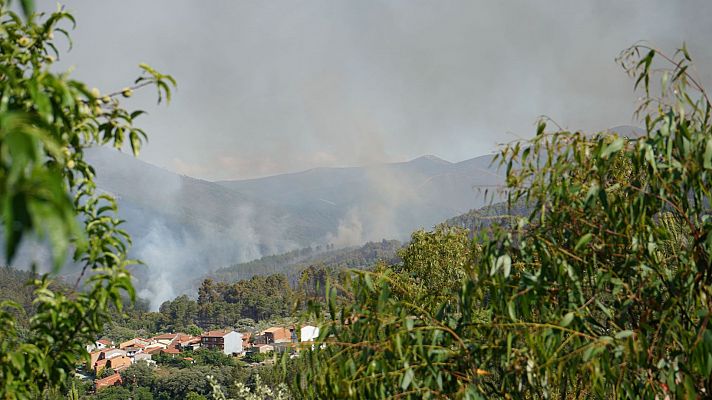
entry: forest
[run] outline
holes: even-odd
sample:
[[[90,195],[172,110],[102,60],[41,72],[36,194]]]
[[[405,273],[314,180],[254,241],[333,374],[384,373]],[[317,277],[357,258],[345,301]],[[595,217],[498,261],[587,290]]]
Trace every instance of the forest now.
[[[126,147],[137,156],[149,134],[134,124],[144,112],[124,107],[135,91],[153,89],[159,104],[171,101],[176,79],[142,63],[133,85],[105,93],[52,68],[59,53],[54,41],[75,19],[64,7],[43,15],[33,13],[33,1],[0,4],[0,205],[5,257],[11,265],[24,238],[42,239],[50,247],[52,271],[44,273],[0,269],[0,397],[8,399],[62,398],[221,399],[351,398],[436,399],[700,399],[712,394],[712,333],[709,326],[712,296],[712,221],[709,207],[712,184],[712,103],[694,70],[691,56],[684,44],[672,54],[640,42],[622,51],[616,60],[640,97],[636,114],[646,133],[632,138],[608,130],[594,134],[562,128],[542,118],[533,137],[502,145],[494,160],[506,176],[505,201],[462,216],[429,230],[414,231],[407,243],[377,241],[357,250],[325,249],[325,263],[312,262],[309,249],[228,268],[202,281],[195,299],[185,295],[163,303],[158,312],[149,312],[135,290],[129,267],[140,262],[129,257],[131,237],[123,228],[114,196],[96,189],[94,168],[83,156],[91,146]],[[210,328],[257,329],[277,321],[293,325],[310,322],[319,326],[319,337],[299,351],[271,352],[269,359],[251,360],[200,348],[181,360],[158,355],[155,368],[138,362],[119,372],[121,383],[98,391],[80,373],[89,356],[87,346],[101,338],[122,339],[168,331],[199,335]],[[68,259],[82,268],[77,280],[63,281],[57,274]],[[269,273],[253,273],[267,265],[279,266]],[[253,277],[236,279],[245,270]]]

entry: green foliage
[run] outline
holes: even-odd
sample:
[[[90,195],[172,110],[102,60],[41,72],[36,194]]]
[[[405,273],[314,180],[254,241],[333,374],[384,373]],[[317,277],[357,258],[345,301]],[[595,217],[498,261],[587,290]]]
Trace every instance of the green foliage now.
[[[26,329],[29,328],[29,320],[36,310],[34,303],[34,288],[29,284],[39,277],[38,275],[30,271],[22,271],[9,267],[0,267],[0,301],[10,301],[15,303],[20,307],[8,310],[14,314],[15,320],[18,328]],[[65,291],[69,289],[64,283],[59,280],[54,280],[51,285],[51,290],[55,291],[60,290]]]
[[[131,395],[130,399],[135,400],[153,400],[154,398],[152,393],[148,388],[142,387],[136,387],[131,391]]]
[[[113,386],[105,388],[98,391],[94,399],[101,400],[123,400],[131,398],[131,391],[127,388],[120,386]]]
[[[111,376],[115,374],[115,371],[111,368],[103,368],[99,373],[97,377],[97,379],[102,379]]]
[[[712,131],[709,99],[688,68],[690,59],[684,48],[671,57],[644,46],[635,46],[622,54],[620,61],[645,92],[639,113],[645,122],[647,135],[631,140],[607,132],[592,136],[577,132],[548,132],[542,122],[534,139],[505,146],[498,157],[507,177],[508,209],[524,207],[528,212],[509,215],[479,235],[480,251],[462,264],[466,273],[456,294],[457,301],[415,295],[420,301],[401,301],[389,273],[357,273],[348,303],[338,300],[335,288],[328,288],[328,319],[323,323],[320,341],[324,346],[302,354],[307,365],[295,382],[303,396],[322,398],[563,398],[631,399],[702,398],[712,393],[712,334],[708,329],[712,283],[712,221],[709,208],[712,184]],[[435,250],[422,253],[418,266],[448,265],[448,255]],[[650,80],[656,73],[661,77],[660,94],[652,96]],[[427,274],[427,268],[415,268],[419,275]]]
[[[259,363],[264,361],[267,359],[267,355],[263,353],[253,352],[249,352],[247,353],[246,353],[242,360],[245,362],[250,363]]]
[[[468,237],[468,231],[452,227],[439,227],[430,233],[420,230],[413,233],[409,245],[398,253],[403,262],[392,267],[395,273],[391,286],[394,291],[402,300],[419,301],[423,304],[441,304],[445,302],[456,300],[456,292],[460,289],[461,283],[466,274],[466,267],[471,263],[475,256],[477,248]]]
[[[159,376],[155,384],[155,397],[160,400],[181,399],[186,397],[191,392],[202,395],[207,395],[210,391],[210,386],[206,377],[208,374],[215,374],[215,371],[205,367],[194,367],[196,368],[174,369],[170,370],[170,374]]]
[[[234,385],[236,389],[235,397],[228,399],[223,392],[221,387],[213,377],[209,375],[208,380],[211,386],[212,396],[213,400],[287,400],[292,398],[286,385],[283,383],[274,389],[262,383],[260,375],[256,375],[253,387],[249,387],[241,382],[235,382]]]
[[[124,385],[134,387],[134,386],[150,388],[154,385],[156,379],[155,368],[150,365],[146,362],[137,362],[124,369],[120,372]]]
[[[169,366],[175,368],[187,368],[191,366],[190,361],[184,359],[184,354],[177,355],[167,354],[152,354],[152,360],[156,362],[160,366]]]
[[[189,324],[186,329],[185,332],[190,335],[195,336],[197,336],[201,334],[202,333],[202,329],[196,325],[194,324]]]
[[[197,303],[186,295],[182,295],[171,301],[164,302],[160,307],[159,311],[161,314],[161,330],[176,332],[183,332],[187,330],[188,326],[193,325],[193,321],[196,321],[198,309]]]
[[[133,298],[133,289],[126,266],[133,262],[125,257],[130,238],[120,227],[122,221],[116,218],[116,203],[112,197],[96,192],[93,169],[83,158],[84,149],[92,146],[108,144],[120,149],[127,139],[134,153],[138,154],[146,133],[132,124],[141,111],[131,112],[121,107],[119,101],[122,92],[104,94],[70,78],[67,73],[54,73],[51,66],[59,55],[54,34],[68,35],[63,25],[74,22],[72,15],[62,9],[47,15],[32,15],[29,1],[22,2],[26,20],[11,11],[6,1],[0,1],[0,158],[0,216],[6,260],[12,261],[23,238],[33,238],[49,245],[56,271],[65,261],[71,247],[73,262],[84,264],[83,281],[78,281],[72,290],[57,290],[49,274],[32,279],[34,315],[26,322],[27,330],[21,335],[22,316],[17,314],[18,304],[11,301],[0,302],[0,398],[36,398],[46,391],[64,387],[78,359],[86,354],[84,346],[97,336],[108,319],[111,306],[121,311],[123,294]],[[168,97],[173,79],[142,65],[144,73],[131,90],[147,85],[156,85],[163,97]]]
[[[128,399],[137,400],[153,400],[154,398],[153,394],[148,388],[140,387],[131,388],[124,386],[113,386],[101,389],[93,396],[90,398],[98,400],[124,400]]]
[[[233,326],[242,319],[247,318],[257,321],[289,316],[291,313],[295,298],[286,276],[279,274],[267,276],[254,276],[248,280],[242,280],[231,284],[220,282],[215,282],[210,279],[206,279],[199,290],[198,309],[198,325],[205,328]]]
[[[218,350],[208,349],[199,349],[190,354],[186,353],[187,356],[194,358],[196,364],[202,365],[225,366],[234,366],[237,364],[235,358],[222,352]]]

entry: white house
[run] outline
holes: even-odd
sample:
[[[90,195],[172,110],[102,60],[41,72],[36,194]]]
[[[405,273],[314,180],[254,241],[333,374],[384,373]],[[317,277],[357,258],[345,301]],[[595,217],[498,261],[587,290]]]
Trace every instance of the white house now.
[[[309,325],[301,326],[300,333],[300,342],[311,342],[318,338],[319,334],[319,327]]]
[[[156,362],[152,360],[152,358],[151,354],[141,353],[137,353],[133,358],[133,363],[140,362],[145,362],[149,364],[150,365],[154,365],[157,363]]]
[[[241,354],[243,350],[242,341],[242,334],[235,331],[210,331],[201,335],[201,347],[219,349],[225,354],[230,355],[234,353]]]

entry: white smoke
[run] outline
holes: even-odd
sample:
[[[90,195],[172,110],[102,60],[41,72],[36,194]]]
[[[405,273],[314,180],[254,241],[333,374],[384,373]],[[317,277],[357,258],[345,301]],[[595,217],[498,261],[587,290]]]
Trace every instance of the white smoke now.
[[[329,233],[326,238],[326,242],[333,244],[337,247],[346,247],[360,244],[364,242],[363,233],[363,225],[360,218],[358,209],[352,207],[339,222],[336,233]]]

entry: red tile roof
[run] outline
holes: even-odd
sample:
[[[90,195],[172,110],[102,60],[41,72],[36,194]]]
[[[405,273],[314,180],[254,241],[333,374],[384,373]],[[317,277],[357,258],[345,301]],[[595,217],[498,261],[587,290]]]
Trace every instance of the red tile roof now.
[[[154,354],[158,353],[165,348],[161,346],[153,346],[155,347],[151,347],[144,350],[145,353],[150,354]]]
[[[115,373],[115,374],[105,378],[101,379],[95,381],[95,386],[97,391],[103,388],[116,385],[117,383],[120,384],[122,383],[122,379],[120,374],[119,373]]]
[[[205,337],[223,337],[227,334],[231,332],[228,331],[209,331],[204,333],[200,336]]]
[[[151,339],[158,340],[162,340],[171,339],[171,340],[177,337],[179,335],[177,334],[163,334],[155,336]]]
[[[96,341],[98,343],[100,343],[106,346],[110,346],[112,342],[106,339],[101,339]]]
[[[288,329],[281,327],[272,327],[265,329],[264,332],[274,333],[277,332],[281,332]]]

